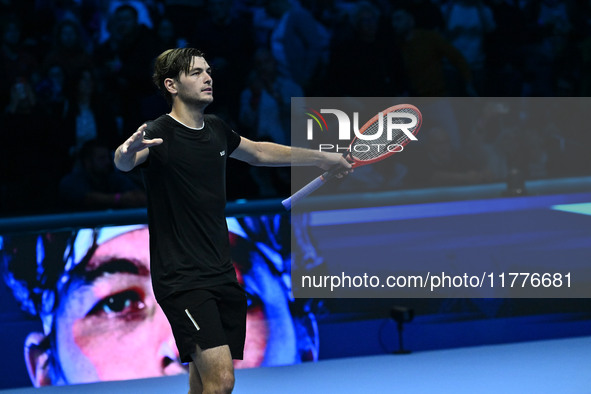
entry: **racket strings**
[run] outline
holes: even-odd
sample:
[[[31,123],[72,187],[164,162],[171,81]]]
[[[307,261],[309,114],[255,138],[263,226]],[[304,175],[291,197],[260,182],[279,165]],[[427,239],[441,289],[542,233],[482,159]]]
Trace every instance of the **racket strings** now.
[[[387,118],[387,114],[383,114],[383,118],[382,125],[383,129],[380,137],[373,140],[363,140],[356,137],[351,146],[351,154],[356,160],[363,161],[373,160],[387,154],[391,153],[393,149],[400,150],[400,146],[406,145],[410,140],[401,129],[392,129],[392,140],[388,139],[388,135],[385,124]],[[380,117],[372,123],[363,131],[362,135],[374,135],[378,133],[380,128]],[[411,108],[405,108],[395,111],[401,113],[409,113],[418,117],[416,112]],[[398,124],[407,124],[406,118],[394,118],[391,123]],[[412,133],[421,125],[418,122],[414,127],[409,129]]]

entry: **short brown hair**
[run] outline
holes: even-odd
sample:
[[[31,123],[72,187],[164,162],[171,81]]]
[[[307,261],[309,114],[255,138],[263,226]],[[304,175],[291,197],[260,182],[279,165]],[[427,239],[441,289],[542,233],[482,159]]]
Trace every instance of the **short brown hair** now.
[[[170,104],[172,103],[172,97],[164,85],[164,80],[168,78],[177,79],[181,72],[188,73],[190,69],[193,57],[203,57],[203,53],[199,50],[194,48],[177,48],[167,50],[160,54],[156,59],[154,66],[154,72],[152,79],[154,83]]]

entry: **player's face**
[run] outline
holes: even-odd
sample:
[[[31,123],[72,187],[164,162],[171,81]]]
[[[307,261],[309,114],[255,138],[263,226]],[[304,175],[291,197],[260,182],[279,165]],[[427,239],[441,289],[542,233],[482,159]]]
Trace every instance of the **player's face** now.
[[[184,102],[205,105],[210,104],[213,100],[213,94],[212,85],[211,68],[204,58],[200,57],[193,57],[192,63],[188,73],[181,73],[176,84],[178,99]]]
[[[68,383],[77,383],[104,380],[116,380],[177,374],[185,370],[178,360],[178,354],[169,325],[153,294],[149,274],[148,229],[125,233],[100,245],[88,263],[83,277],[74,279],[67,290],[66,297],[57,311],[56,338],[58,357],[65,378]]]

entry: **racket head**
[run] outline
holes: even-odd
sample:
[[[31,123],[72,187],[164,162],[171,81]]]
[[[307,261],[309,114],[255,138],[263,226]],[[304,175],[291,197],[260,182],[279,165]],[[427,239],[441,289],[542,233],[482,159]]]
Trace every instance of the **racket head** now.
[[[359,134],[372,136],[378,132],[381,123],[383,128],[380,136],[373,140],[364,140],[356,136],[352,141],[346,154],[346,159],[351,162],[353,167],[357,167],[378,162],[399,152],[411,141],[410,137],[400,129],[393,129],[391,133],[392,139],[388,139],[387,127],[386,125],[389,114],[393,117],[392,122],[395,124],[405,124],[410,125],[402,127],[414,136],[418,133],[422,123],[422,115],[418,108],[410,104],[400,104],[389,108],[377,114],[362,126],[359,130]],[[411,116],[414,116],[416,123],[412,126],[413,121]]]

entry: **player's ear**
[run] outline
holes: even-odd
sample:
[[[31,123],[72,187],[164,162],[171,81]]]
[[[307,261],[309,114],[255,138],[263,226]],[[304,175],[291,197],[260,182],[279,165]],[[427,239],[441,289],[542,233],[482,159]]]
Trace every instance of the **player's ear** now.
[[[46,336],[38,332],[32,332],[26,337],[24,348],[24,356],[27,369],[29,376],[34,387],[38,387],[51,385],[50,368],[49,341],[46,340]]]
[[[172,94],[176,94],[177,92],[176,82],[175,79],[171,78],[166,78],[164,81],[164,86],[167,90],[169,92]]]

